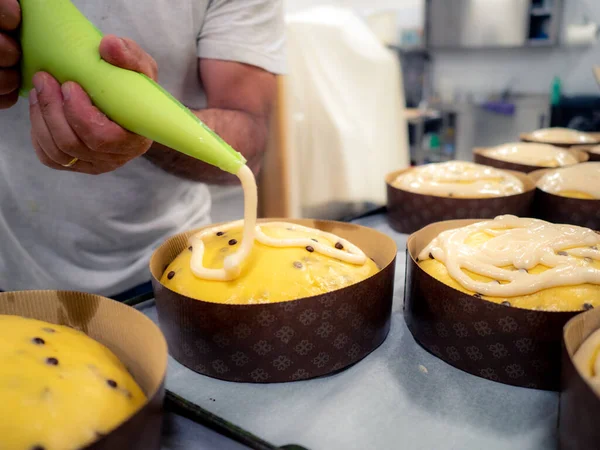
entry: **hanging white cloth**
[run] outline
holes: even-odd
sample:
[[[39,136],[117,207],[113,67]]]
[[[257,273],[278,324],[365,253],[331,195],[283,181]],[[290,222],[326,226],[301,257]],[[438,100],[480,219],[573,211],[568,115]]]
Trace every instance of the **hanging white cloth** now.
[[[287,97],[289,108],[289,153],[292,206],[293,216],[301,216],[307,208],[323,206],[333,202],[385,204],[385,175],[392,170],[407,167],[409,163],[409,153],[402,74],[397,56],[380,42],[362,19],[350,9],[325,6],[286,16],[287,27],[289,74],[287,78]]]

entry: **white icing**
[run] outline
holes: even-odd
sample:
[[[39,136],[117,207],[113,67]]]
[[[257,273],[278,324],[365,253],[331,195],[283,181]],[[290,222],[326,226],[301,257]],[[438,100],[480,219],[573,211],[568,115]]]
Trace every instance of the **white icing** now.
[[[494,159],[521,164],[533,166],[550,167],[564,166],[578,163],[577,159],[572,153],[567,150],[545,144],[531,143],[511,143],[492,148],[487,149],[482,152],[483,155]]]
[[[587,193],[597,199],[600,199],[600,162],[587,162],[571,167],[554,170],[543,176],[537,183],[537,187],[546,192],[554,194],[558,194],[563,191],[575,191]]]
[[[490,167],[469,162],[459,161],[451,161],[442,163],[429,164],[411,169],[397,177],[393,182],[393,186],[406,191],[424,194],[442,196],[454,195],[458,197],[494,197],[518,194],[524,192],[523,183],[515,176],[507,172]]]
[[[238,251],[232,255],[226,256],[223,269],[212,269],[204,267],[203,263],[204,249],[203,237],[210,233],[213,229],[206,230],[195,235],[190,238],[190,243],[193,247],[193,251],[191,261],[191,270],[197,277],[208,280],[232,280],[236,278],[240,275],[242,265],[249,255],[252,249],[254,242],[257,217],[257,188],[255,178],[251,170],[246,165],[242,166],[237,175],[241,182],[244,193],[244,225],[242,242]]]
[[[572,129],[557,127],[541,129],[531,132],[531,137],[536,140],[550,143],[573,144],[591,144],[599,142],[594,137],[589,134]]]
[[[592,267],[581,258],[600,260],[600,235],[589,229],[576,226],[552,224],[541,220],[504,215],[488,221],[478,222],[461,228],[448,230],[441,233],[419,254],[419,260],[427,259],[431,256],[445,264],[450,276],[466,289],[484,295],[499,297],[507,297],[531,294],[547,288],[588,283],[600,284],[600,270]],[[468,237],[478,232],[484,232],[493,237],[478,247],[472,246],[465,243]],[[530,269],[540,264],[547,266],[548,270],[538,274],[531,274],[526,271],[505,269],[503,267],[513,266],[519,269]],[[501,282],[485,282],[473,280],[463,269]],[[557,253],[567,252],[567,255]]]
[[[271,222],[257,225],[257,189],[254,175],[247,166],[243,166],[237,175],[242,184],[245,198],[244,215],[244,220],[236,221],[223,226],[213,227],[204,230],[190,237],[189,242],[192,247],[192,254],[190,265],[193,274],[199,278],[209,280],[230,281],[240,276],[242,265],[251,252],[255,239],[264,245],[275,247],[312,247],[315,252],[349,263],[361,266],[367,262],[367,257],[360,249],[350,242],[331,233],[285,222]],[[206,268],[203,263],[205,248],[203,239],[218,232],[223,232],[243,226],[243,236],[239,250],[225,259],[223,268],[219,269]],[[341,250],[324,244],[320,242],[315,242],[310,238],[295,238],[289,239],[275,238],[267,235],[262,231],[262,227],[276,227],[294,230],[310,232],[312,236],[319,236],[330,241],[330,243],[339,243],[343,246]]]

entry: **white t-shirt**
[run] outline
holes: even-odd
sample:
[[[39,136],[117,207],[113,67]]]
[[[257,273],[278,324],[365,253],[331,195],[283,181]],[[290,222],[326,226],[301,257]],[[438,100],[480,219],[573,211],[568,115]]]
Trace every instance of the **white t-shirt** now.
[[[22,98],[14,108],[0,112],[0,290],[57,289],[75,290],[114,295],[149,280],[148,262],[152,252],[167,236],[209,223],[210,196],[206,185],[187,181],[168,174],[141,157],[111,173],[95,176],[51,170],[37,160],[30,141],[30,126],[27,101]],[[283,68],[284,25],[281,0],[74,0],[75,5],[104,32],[134,39],[159,62],[159,83],[190,108],[205,108],[205,98],[198,76],[198,57],[244,62],[279,74]]]

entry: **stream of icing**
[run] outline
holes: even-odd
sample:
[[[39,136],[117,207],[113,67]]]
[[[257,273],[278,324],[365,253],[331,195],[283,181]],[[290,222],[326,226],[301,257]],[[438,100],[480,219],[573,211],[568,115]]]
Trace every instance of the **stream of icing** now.
[[[428,244],[419,255],[419,261],[432,257],[444,263],[451,277],[466,289],[485,295],[499,297],[507,297],[531,294],[547,288],[588,283],[600,284],[600,270],[590,266],[591,260],[600,260],[600,235],[589,229],[577,226],[552,224],[541,220],[504,215],[491,220],[479,222],[461,228],[448,230],[441,233]],[[469,245],[465,242],[472,234],[483,232],[493,237],[478,247]],[[495,280],[490,282],[475,281],[463,269]],[[540,264],[549,268],[545,271],[536,275],[526,271]]]
[[[257,188],[255,178],[251,170],[247,166],[243,166],[237,175],[241,182],[244,193],[244,219],[221,226],[208,228],[190,237],[189,243],[192,247],[191,269],[195,276],[202,279],[211,280],[229,281],[239,277],[243,263],[249,256],[255,240],[266,246],[275,247],[311,247],[314,252],[349,263],[361,266],[367,262],[367,257],[359,248],[350,242],[331,233],[286,222],[270,222],[257,225]],[[219,269],[206,268],[203,263],[205,248],[203,239],[217,233],[221,233],[243,226],[243,233],[242,242],[238,251],[225,259],[223,268]],[[284,228],[289,230],[310,232],[312,236],[319,236],[333,243],[340,244],[337,248],[313,241],[310,237],[285,239],[272,237],[265,234],[262,229],[263,227]]]

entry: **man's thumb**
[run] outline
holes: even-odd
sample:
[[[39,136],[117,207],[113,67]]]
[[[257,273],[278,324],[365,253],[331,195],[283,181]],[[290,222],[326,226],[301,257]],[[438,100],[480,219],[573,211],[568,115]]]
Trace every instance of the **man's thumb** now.
[[[113,35],[107,35],[102,39],[99,50],[102,58],[107,62],[118,67],[142,73],[156,81],[158,72],[156,63],[152,57],[142,50],[142,49],[135,41],[125,38],[119,38]]]

